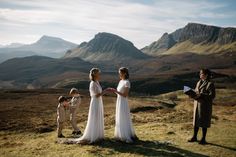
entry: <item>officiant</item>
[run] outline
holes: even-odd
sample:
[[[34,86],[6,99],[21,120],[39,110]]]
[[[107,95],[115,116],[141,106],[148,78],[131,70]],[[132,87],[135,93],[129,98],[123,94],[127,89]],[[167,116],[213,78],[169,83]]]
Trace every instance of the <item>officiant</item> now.
[[[204,144],[208,143],[206,141],[207,127],[208,129],[211,125],[212,109],[213,98],[214,100],[215,96],[215,88],[214,84],[211,80],[212,74],[210,70],[208,69],[201,69],[200,72],[200,79],[197,83],[195,90],[196,94],[197,92],[196,96],[192,97],[194,100],[194,110],[193,119],[194,133],[193,137],[189,140],[187,141],[192,142],[196,142],[197,140],[197,136],[199,128],[202,128],[202,138],[199,143],[200,144]]]

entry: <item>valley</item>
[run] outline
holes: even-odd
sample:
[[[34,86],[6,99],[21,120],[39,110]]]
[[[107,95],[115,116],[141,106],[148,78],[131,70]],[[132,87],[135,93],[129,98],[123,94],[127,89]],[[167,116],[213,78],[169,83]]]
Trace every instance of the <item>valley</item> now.
[[[102,82],[105,88],[108,86],[116,87],[118,81],[117,72],[118,68],[124,66],[128,67],[131,75],[131,79],[133,87],[131,92],[143,95],[154,95],[179,90],[185,85],[193,87],[198,79],[198,73],[201,68],[210,68],[214,73],[214,80],[218,88],[236,88],[236,81],[235,77],[236,71],[236,51],[235,46],[236,36],[236,32],[235,28],[223,28],[215,26],[194,23],[190,23],[185,26],[169,34],[165,33],[159,40],[140,50],[135,47],[133,43],[117,35],[109,33],[103,32],[96,34],[89,42],[83,42],[77,46],[76,45],[58,38],[44,36],[34,44],[26,46],[31,52],[37,52],[40,50],[44,53],[58,50],[61,53],[64,49],[64,56],[60,58],[53,58],[46,56],[31,54],[32,56],[12,58],[0,64],[0,89],[27,89],[60,88],[69,88],[74,86],[86,90],[88,87],[88,72],[93,67],[97,67],[101,69],[102,73]],[[14,49],[22,49],[22,45]],[[70,46],[74,47],[68,50]],[[59,49],[56,45],[60,45]]]
[[[133,157],[236,157],[236,8],[236,1],[232,0],[225,1],[215,0],[123,0],[119,1],[113,0],[92,1],[80,0],[62,0],[58,1],[40,0],[0,0],[0,133],[0,157]],[[80,129],[76,129],[76,123]]]

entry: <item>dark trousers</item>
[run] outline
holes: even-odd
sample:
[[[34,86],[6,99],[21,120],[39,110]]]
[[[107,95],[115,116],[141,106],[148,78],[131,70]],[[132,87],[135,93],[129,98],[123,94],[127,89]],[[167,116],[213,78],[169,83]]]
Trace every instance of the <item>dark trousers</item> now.
[[[203,136],[202,135],[202,140],[206,140],[207,128],[202,128]],[[199,132],[199,127],[196,127],[195,125],[194,129],[194,133],[193,137],[196,138],[197,138],[198,130]]]

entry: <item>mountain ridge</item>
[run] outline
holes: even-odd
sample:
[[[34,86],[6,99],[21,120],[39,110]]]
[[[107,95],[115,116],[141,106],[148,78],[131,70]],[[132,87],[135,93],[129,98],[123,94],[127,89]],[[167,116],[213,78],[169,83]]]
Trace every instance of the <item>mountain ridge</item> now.
[[[1,57],[0,58],[0,62],[2,62],[15,57],[25,57],[34,55],[38,55],[51,57],[56,58],[62,57],[67,50],[73,48],[77,46],[78,45],[68,41],[67,41],[57,37],[53,37],[45,35],[42,36],[42,37],[35,42],[31,44],[27,44],[17,47],[1,47],[0,49],[0,53]]]
[[[230,51],[236,51],[235,47],[233,43],[236,42],[236,28],[230,27],[221,27],[215,26],[196,23],[188,23],[185,27],[178,29],[170,34],[166,33],[158,40],[145,47],[141,49],[144,53],[149,54],[154,56],[159,55],[165,54],[180,53],[190,52],[199,53],[214,53],[221,52],[217,50],[217,48],[221,47],[221,51],[228,51],[231,44],[233,45]],[[193,45],[198,45],[199,49],[200,50],[189,48],[187,50],[185,46],[181,47],[180,45],[185,45],[190,42],[192,46]],[[168,45],[168,40],[166,39],[172,39],[174,40],[170,46],[165,46]],[[222,48],[222,47],[226,46],[226,49]],[[178,47],[177,51],[175,48]],[[210,45],[215,45],[213,46],[208,46]],[[187,42],[184,44],[182,43]],[[161,48],[164,47],[164,49]]]
[[[110,33],[105,32],[101,32],[97,34],[96,34],[93,39],[92,39],[88,42],[84,42],[80,44],[77,48],[69,51],[65,54],[64,58],[79,57],[87,61],[101,61],[114,60],[114,61],[118,59],[122,60],[125,59],[131,59],[129,58],[136,59],[144,59],[149,57],[134,46],[133,43],[117,35]]]
[[[228,78],[221,78],[228,81],[230,87],[235,82],[236,58],[236,45],[232,28],[222,30],[217,27],[212,28],[207,25],[205,31],[201,32],[199,36],[192,36],[188,34],[198,33],[201,28],[206,26],[200,25],[195,29],[194,24],[179,29],[172,33],[165,33],[155,46],[159,49],[158,55],[150,56],[137,49],[131,42],[111,33],[97,33],[94,38],[87,42],[83,42],[74,49],[71,49],[66,52],[66,57],[56,59],[42,56],[35,56],[11,59],[0,64],[0,88],[51,88],[63,88],[76,86],[80,88],[81,86],[86,90],[89,81],[88,76],[89,70],[93,67],[97,67],[101,69],[102,73],[102,81],[105,81],[105,86],[116,86],[117,76],[117,69],[123,65],[129,68],[133,86],[132,90],[143,92],[144,87],[148,91],[157,91],[157,87],[164,90],[173,86],[173,90],[181,89],[183,85],[189,82],[193,83],[192,77],[198,79],[199,75],[192,75],[201,68],[207,68],[229,76]],[[215,35],[224,34],[227,36],[217,39]],[[190,33],[182,34],[184,30],[189,30]],[[224,87],[221,79],[217,81]],[[47,38],[45,35],[42,40]],[[184,78],[188,75],[188,79]],[[232,33],[232,35],[226,35]]]

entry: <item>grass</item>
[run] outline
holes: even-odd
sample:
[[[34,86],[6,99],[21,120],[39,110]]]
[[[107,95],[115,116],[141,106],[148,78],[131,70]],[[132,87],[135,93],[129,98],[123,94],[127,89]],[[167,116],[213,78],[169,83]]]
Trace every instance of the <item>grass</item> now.
[[[126,144],[118,142],[113,139],[114,126],[115,98],[108,96],[104,97],[105,125],[105,141],[91,145],[76,145],[58,144],[56,136],[55,116],[56,100],[57,95],[65,94],[66,91],[44,92],[39,91],[30,93],[24,92],[1,92],[0,103],[1,122],[0,133],[0,154],[4,157],[10,157],[51,156],[66,156],[70,157],[83,156],[116,156],[120,157],[133,156],[169,156],[173,157],[182,156],[202,157],[207,156],[223,156],[232,157],[236,156],[236,116],[236,105],[228,98],[229,106],[225,98],[223,103],[220,100],[225,94],[233,100],[236,90],[217,90],[219,99],[216,99],[216,104],[213,108],[212,126],[208,132],[207,140],[209,144],[205,146],[200,145],[196,143],[189,143],[185,141],[192,135],[192,102],[179,91],[151,97],[132,97],[128,100],[132,109],[140,111],[132,113],[132,118],[136,132],[140,140],[133,144]],[[79,127],[83,130],[86,123],[88,110],[89,98],[85,96],[81,109],[78,114],[79,120]],[[50,127],[52,131],[43,133],[39,133],[35,130],[43,126]],[[63,133],[70,138],[71,129],[68,123]],[[176,103],[176,106],[171,106],[165,105],[172,102]],[[141,110],[146,107],[150,110]],[[198,137],[201,138],[201,130]],[[162,109],[157,107],[162,105]]]
[[[183,124],[150,123],[150,124],[135,126],[136,131],[140,139],[141,140],[134,144],[125,144],[117,142],[113,140],[113,129],[106,130],[106,138],[104,142],[93,145],[74,145],[58,144],[54,142],[58,139],[55,138],[56,132],[46,133],[42,134],[24,133],[18,134],[1,132],[1,151],[2,156],[20,156],[24,157],[31,156],[107,156],[111,155],[118,156],[197,156],[236,156],[235,141],[231,140],[236,138],[235,134],[236,126],[234,123],[216,123],[209,131],[208,140],[212,143],[206,146],[201,146],[196,143],[190,144],[186,142],[186,138],[192,135],[191,129],[185,129]],[[71,130],[66,130],[65,134],[69,134]]]
[[[190,41],[186,41],[179,44],[172,47],[172,48],[162,54],[170,54],[183,53],[182,49],[183,50],[185,50],[185,52],[191,52],[199,54],[203,53],[207,54],[221,52],[232,52],[236,50],[236,42],[234,42],[230,44],[221,45],[219,44],[209,44],[211,45],[203,44],[194,44]]]

